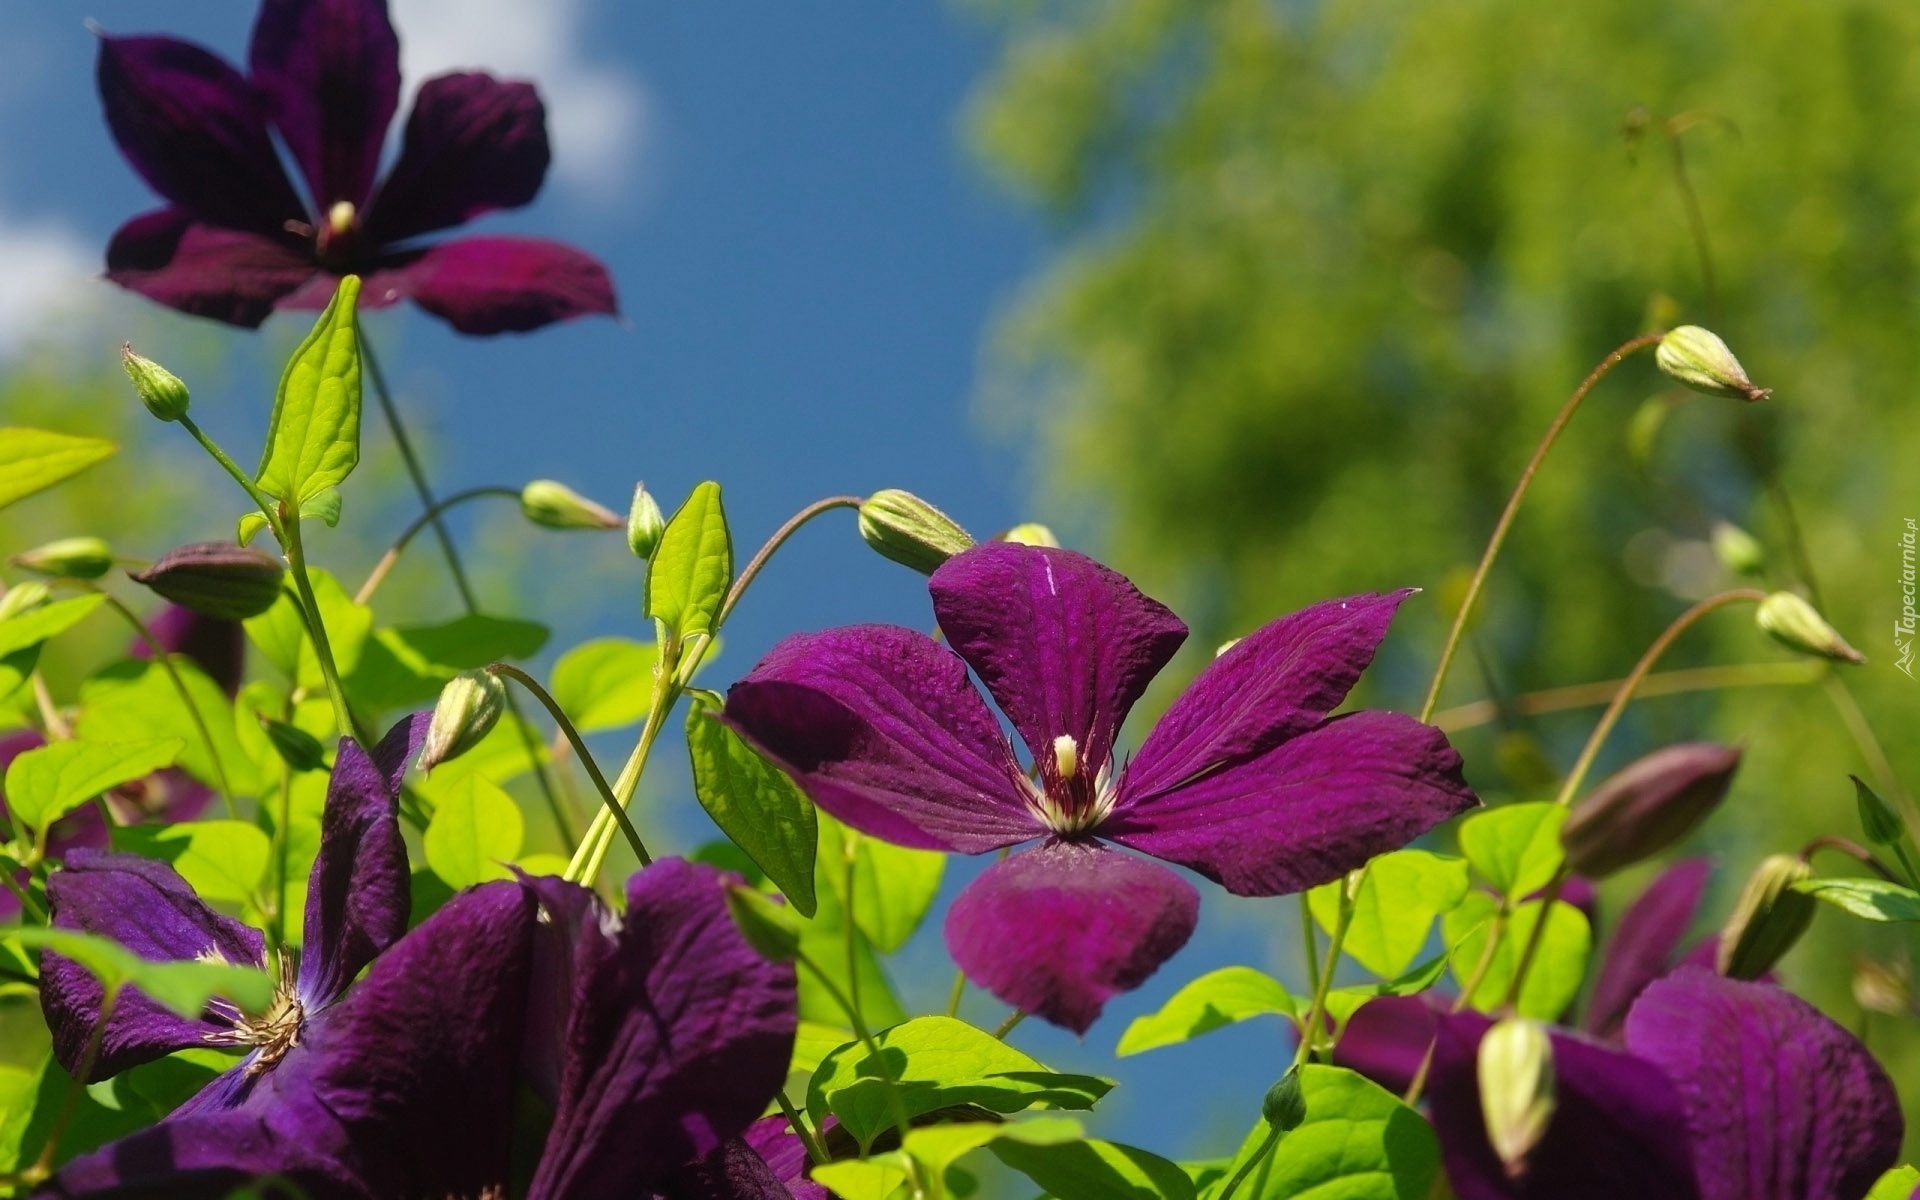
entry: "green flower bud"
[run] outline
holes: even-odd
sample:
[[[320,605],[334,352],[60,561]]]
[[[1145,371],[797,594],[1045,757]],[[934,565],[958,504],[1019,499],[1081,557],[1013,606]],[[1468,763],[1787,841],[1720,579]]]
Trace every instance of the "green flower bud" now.
[[[180,379],[155,362],[135,353],[129,343],[124,343],[122,349],[123,364],[137,395],[153,416],[165,422],[179,421],[189,411],[190,391]]]
[[[1553,1046],[1545,1028],[1536,1021],[1512,1016],[1497,1022],[1487,1030],[1479,1046],[1476,1065],[1484,1124],[1491,1144],[1510,1180],[1519,1181],[1527,1172],[1529,1155],[1545,1136],[1557,1106]]]
[[[230,543],[209,542],[186,545],[166,554],[144,572],[130,573],[130,577],[167,600],[206,616],[231,620],[243,620],[261,614],[273,605],[281,592],[284,569],[280,561],[263,552]]]
[[[1691,833],[1725,797],[1742,755],[1738,748],[1709,743],[1688,743],[1667,747],[1642,757],[1603,782],[1569,813],[1559,833],[1570,871],[1599,880],[1661,852]]]
[[[295,772],[308,772],[323,769],[325,765],[325,751],[318,739],[306,731],[290,724],[262,716],[258,719],[278,756]]]
[[[532,522],[547,528],[564,530],[581,529],[608,530],[621,528],[620,518],[609,509],[582,496],[560,483],[552,480],[536,480],[525,485],[520,494],[520,504],[523,514]]]
[[[470,670],[457,675],[444,686],[437,702],[416,764],[424,771],[464,754],[485,738],[497,723],[506,703],[505,685],[498,677],[485,670]]]
[[[1856,798],[1860,825],[1867,840],[1873,845],[1892,845],[1900,840],[1904,832],[1901,818],[1889,804],[1857,776],[1850,776],[1856,790]]]
[[[883,557],[929,575],[951,557],[972,547],[975,541],[958,523],[920,498],[900,489],[885,489],[875,493],[859,506],[858,525],[861,538]]]
[[[113,565],[112,550],[108,543],[98,537],[80,536],[55,541],[15,556],[12,561],[20,567],[48,576],[92,580],[104,575]]]
[[[628,545],[636,557],[643,560],[649,559],[657,547],[666,527],[667,521],[658,503],[642,484],[636,484],[627,524]]]
[[[1758,540],[1744,530],[1726,521],[1715,522],[1710,537],[1714,552],[1721,565],[1732,574],[1744,576],[1758,576],[1763,573],[1766,565],[1764,550]]]
[[[997,540],[1005,542],[1047,548],[1059,548],[1061,544],[1051,529],[1044,524],[1029,522],[1017,525],[1003,533]]]
[[[1846,642],[1805,599],[1794,593],[1782,591],[1770,594],[1759,606],[1756,617],[1759,627],[1776,640],[1796,651],[1829,659],[1858,665],[1866,662],[1866,657]]]
[[[47,603],[51,596],[51,591],[46,585],[36,580],[28,580],[15,585],[0,596],[0,621],[4,621],[36,609]]]
[[[725,901],[730,914],[750,946],[769,962],[790,962],[798,955],[801,932],[797,917],[790,909],[755,889],[736,883],[725,888]]]
[[[1264,1119],[1275,1131],[1285,1133],[1299,1127],[1307,1116],[1307,1106],[1299,1076],[1298,1066],[1288,1071],[1283,1077],[1268,1089],[1263,1100],[1262,1113]]]
[[[1766,857],[1751,875],[1721,935],[1716,963],[1720,975],[1749,981],[1768,973],[1805,932],[1812,920],[1817,900],[1792,886],[1813,877],[1810,865],[1799,857],[1782,854]]]
[[[1694,391],[1758,402],[1771,394],[1770,389],[1756,387],[1725,343],[1716,335],[1702,327],[1688,325],[1675,328],[1663,337],[1656,350],[1656,362],[1661,371]]]

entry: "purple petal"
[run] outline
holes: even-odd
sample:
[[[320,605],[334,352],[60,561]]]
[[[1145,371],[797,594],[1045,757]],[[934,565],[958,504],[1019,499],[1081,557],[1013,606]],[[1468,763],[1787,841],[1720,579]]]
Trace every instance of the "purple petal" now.
[[[989,542],[952,557],[928,581],[940,629],[977,674],[1026,742],[1045,779],[1053,779],[1055,739],[1072,737],[1082,769],[1091,777],[1109,762],[1114,739],[1132,706],[1185,640],[1188,628],[1166,608],[1141,594],[1126,578],[1083,555],[1068,550]]]
[[[1400,603],[1413,591],[1406,589],[1385,595],[1369,594],[1324,602],[1270,623],[1239,641],[1209,664],[1156,724],[1130,765],[1120,804],[1145,801],[1198,776],[1257,755],[1318,725],[1346,696],[1371,661]]]
[[[1798,997],[1767,983],[1733,981],[1696,968],[1685,968],[1647,987],[1626,1018],[1626,1040],[1633,1053],[1660,1066],[1673,1081],[1684,1103],[1703,1200],[1856,1200],[1898,1159],[1904,1124],[1894,1089],[1881,1067],[1852,1035]]]
[[[1027,805],[1028,786],[999,727],[968,678],[965,663],[924,635],[895,626],[863,625],[783,639],[728,695],[724,718],[782,765],[822,808],[853,827],[898,845],[979,854],[1039,836],[1045,831]]]
[[[318,214],[324,219],[330,206],[341,200],[362,208],[372,188],[386,131],[397,108],[400,85],[398,43],[383,0],[264,0],[253,31],[248,57],[253,81],[266,100],[283,140],[302,169]]]
[[[407,124],[401,155],[371,204],[365,234],[376,245],[389,245],[424,233],[462,224],[486,212],[527,205],[538,193],[550,160],[544,105],[530,83],[501,81],[483,73],[454,73],[430,79],[420,86]]]
[[[1448,1177],[1460,1200],[1698,1200],[1679,1095],[1657,1066],[1574,1035],[1552,1034],[1557,1105],[1544,1136],[1528,1157],[1526,1171],[1519,1180],[1510,1179],[1487,1138],[1476,1062],[1480,1039],[1492,1022],[1480,1014],[1466,1013],[1441,1019],[1429,1081],[1430,1110]]]
[[[139,956],[152,961],[181,961],[213,954],[235,965],[263,965],[265,945],[259,932],[208,907],[170,865],[134,855],[76,849],[47,882],[54,927],[108,936]],[[181,1018],[130,989],[121,996],[107,1022],[101,1050],[87,1081],[91,1082],[184,1048],[204,1044],[204,1035],[225,1031],[227,1025],[210,1020]],[[99,1016],[103,990],[89,971],[50,952],[43,956],[41,996],[57,1059],[70,1071],[77,1068]]]
[[[1404,1094],[1419,1071],[1433,1043],[1443,1005],[1436,1005],[1436,996],[1422,995],[1414,996],[1384,996],[1368,1001],[1349,1017],[1334,1048],[1333,1062],[1362,1074],[1395,1094]]]
[[[106,254],[106,279],[170,308],[251,329],[260,325],[282,299],[315,275],[317,269],[310,256],[295,248],[288,238],[239,231],[197,221],[185,209],[169,208],[146,213],[127,222],[114,234]]]
[[[597,897],[585,887],[550,876],[520,876],[522,883],[535,893],[542,913],[533,944],[533,984],[529,996],[522,1066],[531,1088],[549,1108],[557,1106],[567,1054],[566,1037],[583,976],[582,959],[594,960],[603,941],[598,932],[611,918]]]
[[[102,37],[96,75],[108,125],[125,158],[156,192],[197,219],[238,230],[277,235],[288,220],[302,220],[306,213],[278,161],[257,94],[239,72],[200,46],[164,37]]]
[[[168,604],[147,622],[149,631],[167,654],[183,654],[197,665],[230,697],[236,696],[244,677],[245,635],[241,622],[205,616],[178,605]],[[135,638],[129,651],[136,659],[147,659],[151,654],[144,638]]]
[[[1147,800],[1120,805],[1098,833],[1144,853],[1188,866],[1240,895],[1283,895],[1333,881],[1380,853],[1400,848],[1446,819],[1479,803],[1461,775],[1461,760],[1440,731],[1396,712],[1364,711],[1341,715],[1254,758]]]
[[[409,295],[422,309],[447,321],[459,333],[482,336],[506,332],[524,332],[588,314],[616,315],[617,303],[610,275],[600,261],[566,244],[536,238],[492,236],[457,239],[406,257],[404,270],[395,270],[393,282],[380,285],[393,296]]]
[[[301,1137],[276,1134],[260,1117],[250,1114],[219,1114],[165,1121],[72,1161],[60,1170],[41,1195],[66,1198],[112,1197],[116,1200],[203,1200],[207,1197],[226,1196],[256,1179],[273,1174],[297,1186],[308,1200],[359,1200],[365,1194],[339,1174],[339,1169],[312,1154]]]
[[[1618,1042],[1630,1006],[1647,986],[1675,969],[1682,943],[1698,909],[1711,875],[1710,861],[1696,858],[1679,862],[1662,873],[1623,914],[1619,928],[1603,953],[1583,1024],[1585,1030],[1605,1040]]]
[[[410,907],[411,885],[406,850],[397,822],[399,782],[424,737],[431,715],[419,712],[394,725],[370,756],[351,738],[341,739],[323,811],[320,847],[309,878],[298,985],[301,998],[311,1006],[324,1005],[340,995],[364,966],[405,932]]]
[[[794,1200],[832,1200],[830,1190],[808,1178],[810,1163],[804,1144],[783,1115],[775,1115],[756,1122],[742,1136],[742,1141],[765,1160],[778,1179],[785,1184]]]
[[[1164,868],[1089,842],[1051,841],[995,863],[961,892],[949,911],[944,930],[950,954],[971,980],[1012,1006],[1084,1035],[1111,996],[1136,988],[1186,943],[1197,923],[1199,896],[1187,882]]]
[[[791,965],[769,963],[748,945],[726,909],[720,872],[677,859],[663,859],[628,880],[628,910],[610,939],[589,930],[567,1042],[560,1100],[529,1197],[586,1200],[644,1195],[682,1166],[705,1156],[743,1131],[763,1112],[785,1079],[798,1018],[795,979]]]
[[[737,1137],[728,1140],[703,1158],[674,1172],[660,1190],[658,1200],[792,1200],[794,1196],[768,1162],[742,1139]],[[820,1189],[820,1196],[831,1197],[824,1189]]]

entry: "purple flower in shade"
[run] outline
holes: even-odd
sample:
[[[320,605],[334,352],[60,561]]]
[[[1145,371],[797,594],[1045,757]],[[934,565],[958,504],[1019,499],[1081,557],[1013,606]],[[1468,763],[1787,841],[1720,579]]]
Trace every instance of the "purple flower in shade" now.
[[[1647,987],[1626,1017],[1624,1050],[1569,1032],[1552,1032],[1557,1104],[1545,1134],[1514,1174],[1504,1169],[1488,1140],[1476,1072],[1477,1045],[1490,1020],[1475,1013],[1443,1019],[1436,1044],[1430,1090],[1432,1115],[1450,1181],[1459,1200],[1618,1200],[1858,1200],[1897,1159],[1904,1126],[1893,1085],[1855,1037],[1797,997],[1770,983],[1731,981],[1699,967],[1685,967]]]
[[[363,274],[362,306],[380,307],[408,298],[465,334],[525,331],[579,315],[617,311],[611,280],[598,260],[561,243],[522,237],[472,237],[419,246],[418,238],[534,199],[550,160],[543,104],[532,85],[469,72],[440,75],[421,84],[392,170],[376,184],[381,149],[400,96],[398,42],[383,0],[264,0],[253,30],[246,76],[201,46],[166,37],[102,37],[97,77],[107,123],[125,158],[168,205],[129,220],[115,234],[107,250],[107,278],[167,306],[232,324],[255,328],[276,308],[321,308],[344,273]],[[276,131],[304,178],[305,202],[283,168],[273,141]]]
[[[1241,895],[1280,895],[1330,881],[1476,803],[1444,734],[1398,713],[1367,711],[1329,717],[1365,669],[1405,592],[1325,602],[1262,627],[1216,658],[1164,715],[1123,770],[1112,763],[1116,735],[1130,708],[1187,637],[1185,624],[1118,574],[1072,551],[993,543],[954,556],[930,577],[935,613],[952,651],[914,630],[871,624],[788,638],[729,692],[724,717],[784,767],[822,808],[853,827],[903,846],[977,854],[1040,838],[1043,844],[994,863],[956,899],[945,924],[948,947],[968,976],[1007,1003],[1083,1033],[1111,995],[1136,987],[1186,942],[1197,920],[1198,893],[1173,871],[1102,846],[1104,840],[1191,868]],[[967,676],[971,666],[1032,752],[1031,777]]]

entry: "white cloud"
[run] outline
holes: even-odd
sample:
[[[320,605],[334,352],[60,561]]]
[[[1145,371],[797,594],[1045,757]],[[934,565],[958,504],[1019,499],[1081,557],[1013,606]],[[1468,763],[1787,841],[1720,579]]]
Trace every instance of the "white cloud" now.
[[[456,69],[483,69],[497,75],[533,79],[546,102],[554,153],[553,178],[602,201],[614,197],[628,184],[647,135],[648,95],[636,74],[622,66],[590,59],[588,19],[593,0],[393,0],[392,11],[401,38],[403,74],[412,88],[428,76]]]
[[[24,221],[0,211],[0,262],[5,264],[4,276],[0,276],[0,361],[11,358],[29,344],[56,330],[77,328],[82,322],[75,320],[96,308],[100,295],[96,252],[73,231],[58,222],[42,220]]]

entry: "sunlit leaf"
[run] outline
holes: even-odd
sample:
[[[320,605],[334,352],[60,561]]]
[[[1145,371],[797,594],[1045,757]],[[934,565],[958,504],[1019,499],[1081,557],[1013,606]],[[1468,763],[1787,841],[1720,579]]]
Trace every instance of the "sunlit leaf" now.
[[[267,433],[266,450],[256,481],[262,493],[298,507],[343,482],[358,462],[361,402],[361,368],[354,311],[361,284],[357,276],[342,277],[331,302],[291,358],[282,377]]]
[[[1538,921],[1544,902],[1534,901],[1518,906],[1511,916],[1505,932],[1482,967],[1497,901],[1476,891],[1443,919],[1443,929],[1449,943],[1452,973],[1463,988],[1477,971],[1481,981],[1471,994],[1471,1005],[1488,1011],[1502,1004]],[[1570,904],[1556,900],[1516,1005],[1519,1014],[1547,1021],[1558,1020],[1579,993],[1591,947],[1591,931],[1585,914]]]
[[[478,775],[469,774],[440,796],[422,842],[427,863],[442,880],[457,890],[486,880],[512,877],[507,865],[519,855],[524,835],[524,820],[517,804],[504,790]]]
[[[714,717],[720,706],[719,698],[703,692],[690,695],[686,728],[696,798],[718,827],[754,861],[801,915],[812,916],[816,910],[815,867],[817,828],[814,805],[787,775],[767,761],[737,733]]]
[[[1477,872],[1501,894],[1519,900],[1546,886],[1564,861],[1558,834],[1566,815],[1565,808],[1552,802],[1542,801],[1501,806],[1476,812],[1461,823],[1458,838],[1462,853]]]
[[[102,594],[86,594],[54,601],[0,621],[0,659],[37,645],[64,632],[94,612],[106,600]]]
[[[732,579],[732,546],[718,483],[706,482],[697,485],[687,500],[668,522],[648,568],[647,611],[671,634],[682,639],[712,631],[713,622]]]
[[[265,876],[271,850],[269,837],[256,826],[244,821],[217,819],[162,825],[144,824],[117,828],[112,831],[113,848],[170,863],[204,900],[238,904],[253,901]]]
[[[118,741],[69,740],[56,742],[21,753],[6,767],[5,796],[12,815],[30,828],[42,831],[67,812],[106,791],[173,764],[186,744],[178,739]]]
[[[1893,882],[1870,878],[1847,878],[1843,879],[1809,879],[1793,885],[1795,890],[1814,896],[1857,917],[1879,922],[1920,922],[1920,892]]]
[[[1462,860],[1417,850],[1400,850],[1379,856],[1370,863],[1353,905],[1343,946],[1345,953],[1375,974],[1388,979],[1406,970],[1426,945],[1434,919],[1456,906],[1466,895],[1469,885],[1467,866]],[[1310,891],[1309,902],[1317,922],[1331,934],[1344,881],[1338,880]]]
[[[0,509],[56,484],[113,455],[117,449],[114,443],[105,439],[64,434],[51,431],[21,427],[0,427]]]
[[[611,637],[585,642],[564,653],[553,667],[550,692],[581,733],[592,733],[636,724],[643,720],[649,708],[654,687],[653,670],[657,655],[653,645],[623,638]]]
[[[938,852],[905,848],[868,836],[852,833],[824,813],[819,815],[819,877],[845,902],[847,877],[846,846],[849,839],[853,847],[853,912],[856,925],[881,954],[892,954],[901,948],[922,923],[938,893],[947,856]]]
[[[1247,966],[1230,966],[1207,973],[1180,988],[1157,1012],[1133,1019],[1122,1036],[1114,1053],[1122,1057],[1181,1042],[1254,1017],[1273,1014],[1295,1017],[1298,1003],[1277,979]]]
[[[1237,1200],[1426,1200],[1439,1169],[1439,1149],[1431,1127],[1421,1116],[1390,1093],[1350,1070],[1310,1063],[1301,1068],[1301,1082],[1306,1101],[1306,1121],[1280,1139],[1269,1156],[1252,1170],[1237,1194]],[[1267,1140],[1268,1128],[1262,1123],[1254,1126],[1235,1158],[1234,1173]]]

